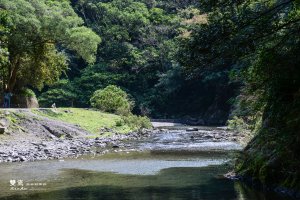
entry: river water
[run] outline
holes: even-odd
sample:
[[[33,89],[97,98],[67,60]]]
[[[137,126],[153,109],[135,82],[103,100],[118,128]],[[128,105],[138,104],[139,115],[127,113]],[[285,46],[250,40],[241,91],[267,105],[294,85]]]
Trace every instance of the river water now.
[[[120,200],[125,199],[144,200],[175,200],[184,199],[191,200],[195,199],[212,200],[282,200],[287,199],[272,193],[263,193],[248,187],[240,182],[224,179],[222,175],[230,170],[228,162],[234,153],[242,148],[237,143],[226,141],[220,141],[216,142],[201,138],[195,138],[186,132],[179,129],[167,130],[143,141],[126,143],[124,149],[113,150],[106,155],[93,157],[84,157],[77,159],[71,159],[25,163],[0,164],[0,199],[13,200],[99,200]],[[213,130],[202,127],[203,132]]]

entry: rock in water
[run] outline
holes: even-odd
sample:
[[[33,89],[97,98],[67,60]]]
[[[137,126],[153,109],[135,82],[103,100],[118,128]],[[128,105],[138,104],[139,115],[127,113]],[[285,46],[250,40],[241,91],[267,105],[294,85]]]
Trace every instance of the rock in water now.
[[[198,131],[200,129],[196,128],[188,128],[185,130],[189,132],[194,131]]]

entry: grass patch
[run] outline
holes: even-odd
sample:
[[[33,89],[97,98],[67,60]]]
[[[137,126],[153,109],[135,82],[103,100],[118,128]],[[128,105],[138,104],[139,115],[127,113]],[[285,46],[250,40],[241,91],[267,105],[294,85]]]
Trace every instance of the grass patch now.
[[[58,108],[54,110],[50,109],[41,110],[39,109],[32,109],[32,113],[33,112],[39,115],[66,122],[78,125],[84,129],[94,134],[98,134],[100,129],[105,127],[111,129],[119,133],[128,133],[134,130],[126,124],[120,124],[121,117],[117,115],[102,112],[89,109],[71,108]]]

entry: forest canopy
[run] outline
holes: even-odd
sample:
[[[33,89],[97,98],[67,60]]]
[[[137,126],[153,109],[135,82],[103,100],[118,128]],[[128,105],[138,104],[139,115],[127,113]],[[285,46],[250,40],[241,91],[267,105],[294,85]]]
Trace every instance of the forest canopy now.
[[[69,80],[69,87],[58,88],[57,84],[52,87],[44,89],[41,97],[43,106],[50,106],[54,100],[52,94],[58,94],[55,100],[60,106],[66,106],[73,105],[81,107],[91,106],[89,100],[95,91],[104,88],[109,85],[117,85],[130,94],[136,103],[133,112],[140,114],[149,115],[155,117],[180,117],[187,115],[204,118],[209,116],[212,111],[214,116],[207,120],[207,123],[225,123],[230,109],[229,101],[235,89],[226,86],[230,85],[226,72],[222,72],[217,74],[209,72],[197,80],[190,79],[190,75],[180,63],[177,57],[181,38],[188,36],[195,25],[207,23],[207,15],[199,9],[199,2],[190,0],[184,1],[145,1],[129,0],[123,1],[117,0],[105,1],[85,0],[83,1],[72,1],[72,5],[77,14],[84,19],[85,24],[102,38],[102,42],[99,47],[96,55],[97,59],[96,63],[87,66],[85,62],[70,54],[70,70],[61,78]],[[73,93],[77,98],[71,99],[64,95]]]
[[[3,84],[11,92],[15,92],[19,89],[25,86],[30,86],[35,88],[42,89],[45,84],[51,84],[58,80],[63,72],[67,70],[68,66],[67,62],[68,58],[64,52],[67,49],[75,52],[85,60],[90,63],[95,62],[95,54],[97,47],[101,40],[99,36],[95,34],[92,30],[83,26],[84,21],[76,14],[68,1],[32,0],[34,1],[18,0],[0,0],[2,28],[1,35],[3,39],[1,42],[1,51],[6,50],[6,62],[1,65],[2,70]]]

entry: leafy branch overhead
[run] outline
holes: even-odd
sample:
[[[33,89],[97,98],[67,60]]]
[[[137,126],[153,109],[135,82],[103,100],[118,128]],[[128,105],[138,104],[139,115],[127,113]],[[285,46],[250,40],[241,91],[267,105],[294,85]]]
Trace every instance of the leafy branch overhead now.
[[[59,1],[37,0],[30,1],[22,0],[1,0],[0,5],[7,13],[7,18],[5,26],[8,30],[6,34],[6,44],[9,54],[9,62],[5,67],[6,72],[5,77],[5,81],[10,92],[25,85],[29,85],[41,89],[44,84],[50,84],[54,82],[60,77],[61,73],[67,69],[67,58],[64,52],[64,48],[74,51],[89,63],[95,62],[95,55],[98,45],[101,41],[100,37],[90,29],[83,26],[83,21],[74,11],[68,1]]]

